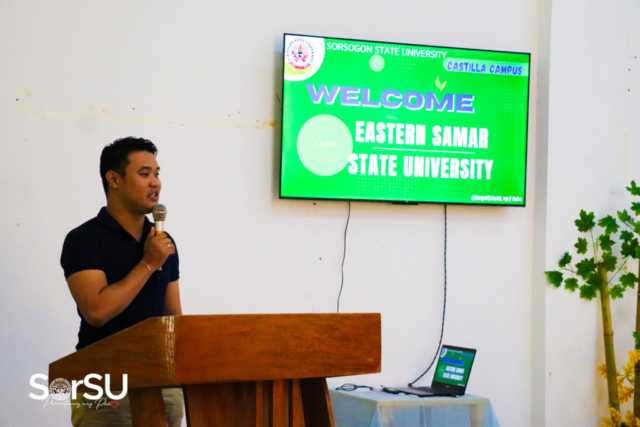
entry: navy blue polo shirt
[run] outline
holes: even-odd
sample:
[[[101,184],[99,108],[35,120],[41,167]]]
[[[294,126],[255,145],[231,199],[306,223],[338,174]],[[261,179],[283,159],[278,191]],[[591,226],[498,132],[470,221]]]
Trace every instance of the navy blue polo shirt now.
[[[97,216],[68,233],[62,249],[61,264],[66,278],[77,272],[85,270],[103,270],[109,285],[121,280],[142,260],[144,244],[152,226],[151,222],[145,217],[141,242],[137,242],[135,238],[120,225],[103,207]],[[155,271],[128,307],[121,313],[100,327],[92,327],[78,310],[81,320],[76,349],[78,350],[151,317],[164,315],[166,293],[168,284],[179,279],[179,259],[176,247],[176,253],[168,257],[161,270]]]

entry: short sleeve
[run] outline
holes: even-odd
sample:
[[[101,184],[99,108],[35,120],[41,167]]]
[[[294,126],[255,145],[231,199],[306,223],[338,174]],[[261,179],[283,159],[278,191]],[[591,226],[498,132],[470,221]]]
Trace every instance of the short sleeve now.
[[[179,280],[180,275],[179,272],[179,258],[178,249],[175,240],[169,234],[169,236],[172,241],[175,248],[175,254],[171,256],[171,263],[172,261],[171,269],[171,273],[169,278],[169,282],[173,282]]]
[[[104,271],[104,262],[100,246],[96,238],[89,231],[78,228],[71,231],[66,237],[63,246],[61,257],[61,265],[64,271],[65,279],[77,272],[87,270],[100,270]]]

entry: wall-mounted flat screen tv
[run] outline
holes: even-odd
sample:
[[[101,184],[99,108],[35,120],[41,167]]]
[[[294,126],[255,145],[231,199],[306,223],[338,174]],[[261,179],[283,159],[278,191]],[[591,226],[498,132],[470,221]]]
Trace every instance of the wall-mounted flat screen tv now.
[[[439,203],[525,206],[530,54],[379,42],[289,34],[284,34],[284,53],[282,144],[280,198],[378,201],[408,203]]]

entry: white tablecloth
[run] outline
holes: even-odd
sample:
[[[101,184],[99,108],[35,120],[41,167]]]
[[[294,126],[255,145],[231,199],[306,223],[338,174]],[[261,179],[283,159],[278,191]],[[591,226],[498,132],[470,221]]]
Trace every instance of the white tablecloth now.
[[[448,397],[432,397],[422,398],[411,395],[400,394],[396,395],[382,392],[370,391],[355,391],[351,392],[331,390],[330,393],[337,427],[500,427],[488,398],[468,395],[456,398]]]

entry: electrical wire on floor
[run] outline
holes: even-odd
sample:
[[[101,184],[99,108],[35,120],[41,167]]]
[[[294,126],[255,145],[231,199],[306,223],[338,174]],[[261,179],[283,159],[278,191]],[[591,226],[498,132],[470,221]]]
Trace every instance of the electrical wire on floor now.
[[[409,387],[413,387],[413,385],[423,377],[432,367],[440,352],[442,344],[445,321],[446,306],[447,284],[447,206],[448,205],[444,204],[444,294],[443,309],[441,330],[439,343],[436,351],[431,362],[425,371],[417,378],[412,382],[408,384]]]
[[[349,223],[351,208],[351,201],[348,201],[348,213],[345,228],[344,234],[343,251],[343,258],[341,268],[341,282],[339,294],[337,300],[337,313],[340,313],[340,298],[342,293],[344,282],[344,265],[346,256],[346,252],[347,232]]]

